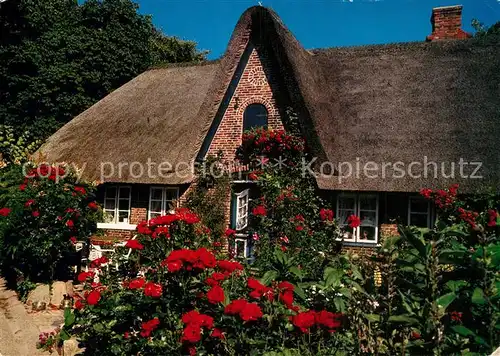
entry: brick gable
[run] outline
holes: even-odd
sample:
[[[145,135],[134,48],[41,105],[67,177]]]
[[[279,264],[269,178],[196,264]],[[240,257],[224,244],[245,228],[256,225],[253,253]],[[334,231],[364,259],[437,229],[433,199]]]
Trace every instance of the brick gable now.
[[[256,103],[262,104],[267,108],[268,114],[268,125],[269,129],[283,129],[283,125],[280,117],[280,111],[276,99],[280,92],[278,84],[277,75],[274,75],[270,59],[261,51],[257,48],[253,48],[235,91],[230,100],[227,108],[223,115],[219,126],[213,138],[208,151],[208,155],[215,155],[221,150],[226,160],[233,160],[236,149],[241,144],[241,140],[243,128],[243,115],[245,110],[248,105]]]

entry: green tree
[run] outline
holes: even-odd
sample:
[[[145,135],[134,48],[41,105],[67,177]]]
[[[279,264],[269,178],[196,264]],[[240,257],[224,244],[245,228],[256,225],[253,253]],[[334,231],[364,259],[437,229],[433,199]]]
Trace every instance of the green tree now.
[[[206,55],[197,51],[195,43],[166,36],[153,27],[151,17],[139,14],[137,4],[130,0],[88,0],[80,4],[75,0],[55,0],[49,1],[27,0],[9,0],[0,4],[0,64],[0,132],[14,132],[14,137],[2,138],[0,153],[7,162],[22,160],[26,153],[37,147],[26,147],[37,140],[42,141],[61,126],[115,89],[150,67],[165,62],[203,61]],[[19,136],[24,138],[19,143]]]

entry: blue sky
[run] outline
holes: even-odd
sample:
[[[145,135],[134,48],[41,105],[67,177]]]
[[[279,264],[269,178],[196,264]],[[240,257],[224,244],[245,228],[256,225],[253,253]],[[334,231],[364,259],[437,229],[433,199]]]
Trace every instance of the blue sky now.
[[[465,30],[472,31],[471,20],[476,18],[488,25],[500,21],[500,0],[262,0],[263,5],[274,9],[305,48],[313,48],[414,41],[422,41],[431,31],[430,17],[433,7],[460,4],[464,6],[463,21]],[[167,34],[198,42],[199,49],[209,50],[211,59],[219,57],[224,51],[237,20],[246,8],[258,4],[258,0],[134,0],[140,4],[140,13],[153,15],[153,22]]]

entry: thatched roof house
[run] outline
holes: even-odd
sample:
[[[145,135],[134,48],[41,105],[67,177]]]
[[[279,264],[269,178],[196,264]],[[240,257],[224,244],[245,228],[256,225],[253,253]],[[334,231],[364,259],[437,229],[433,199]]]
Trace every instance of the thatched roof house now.
[[[459,182],[465,191],[477,191],[487,187],[498,187],[500,182],[500,156],[497,152],[496,139],[500,132],[500,37],[472,38],[461,29],[461,6],[434,9],[432,20],[433,29],[428,42],[305,50],[272,10],[259,6],[248,9],[239,19],[223,58],[214,62],[149,70],[118,89],[68,123],[50,138],[40,150],[43,158],[53,162],[71,162],[85,168],[83,177],[116,183],[177,185],[188,183],[193,179],[189,166],[196,160],[201,160],[220,149],[228,156],[239,145],[246,108],[254,104],[264,107],[270,128],[282,127],[286,108],[291,107],[298,114],[302,131],[318,158],[316,170],[323,161],[333,163],[335,173],[317,178],[319,188],[338,191],[415,192],[424,187],[436,187]],[[120,162],[145,164],[149,157],[155,162],[167,162],[173,167],[160,178],[155,174],[137,174],[130,170],[117,171]],[[347,173],[346,167],[356,168],[357,163],[363,167],[369,161],[379,165],[376,179],[373,171],[338,179]],[[103,175],[102,165],[115,168]],[[404,177],[399,176],[398,166],[406,171]],[[387,163],[385,174],[379,169]],[[148,202],[151,212],[151,197]]]

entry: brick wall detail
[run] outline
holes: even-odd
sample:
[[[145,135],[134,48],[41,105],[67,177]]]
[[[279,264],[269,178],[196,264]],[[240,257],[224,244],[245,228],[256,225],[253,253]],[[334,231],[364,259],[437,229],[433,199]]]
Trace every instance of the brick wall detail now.
[[[470,34],[462,30],[462,6],[448,6],[446,7],[442,7],[434,8],[433,11],[431,20],[432,26],[432,34],[426,37],[428,41],[459,39],[466,39],[471,37]]]
[[[270,60],[262,53],[258,49],[254,48],[251,53],[247,64],[243,72],[234,94],[222,119],[217,131],[214,136],[208,151],[208,155],[216,155],[219,151],[223,152],[225,160],[232,161],[236,150],[241,143],[241,139],[243,130],[243,116],[245,109],[248,105],[256,103],[264,105],[267,109],[268,113],[268,125],[269,129],[283,129],[283,125],[280,118],[276,97],[277,93],[272,93],[277,91],[277,78],[273,77]]]

